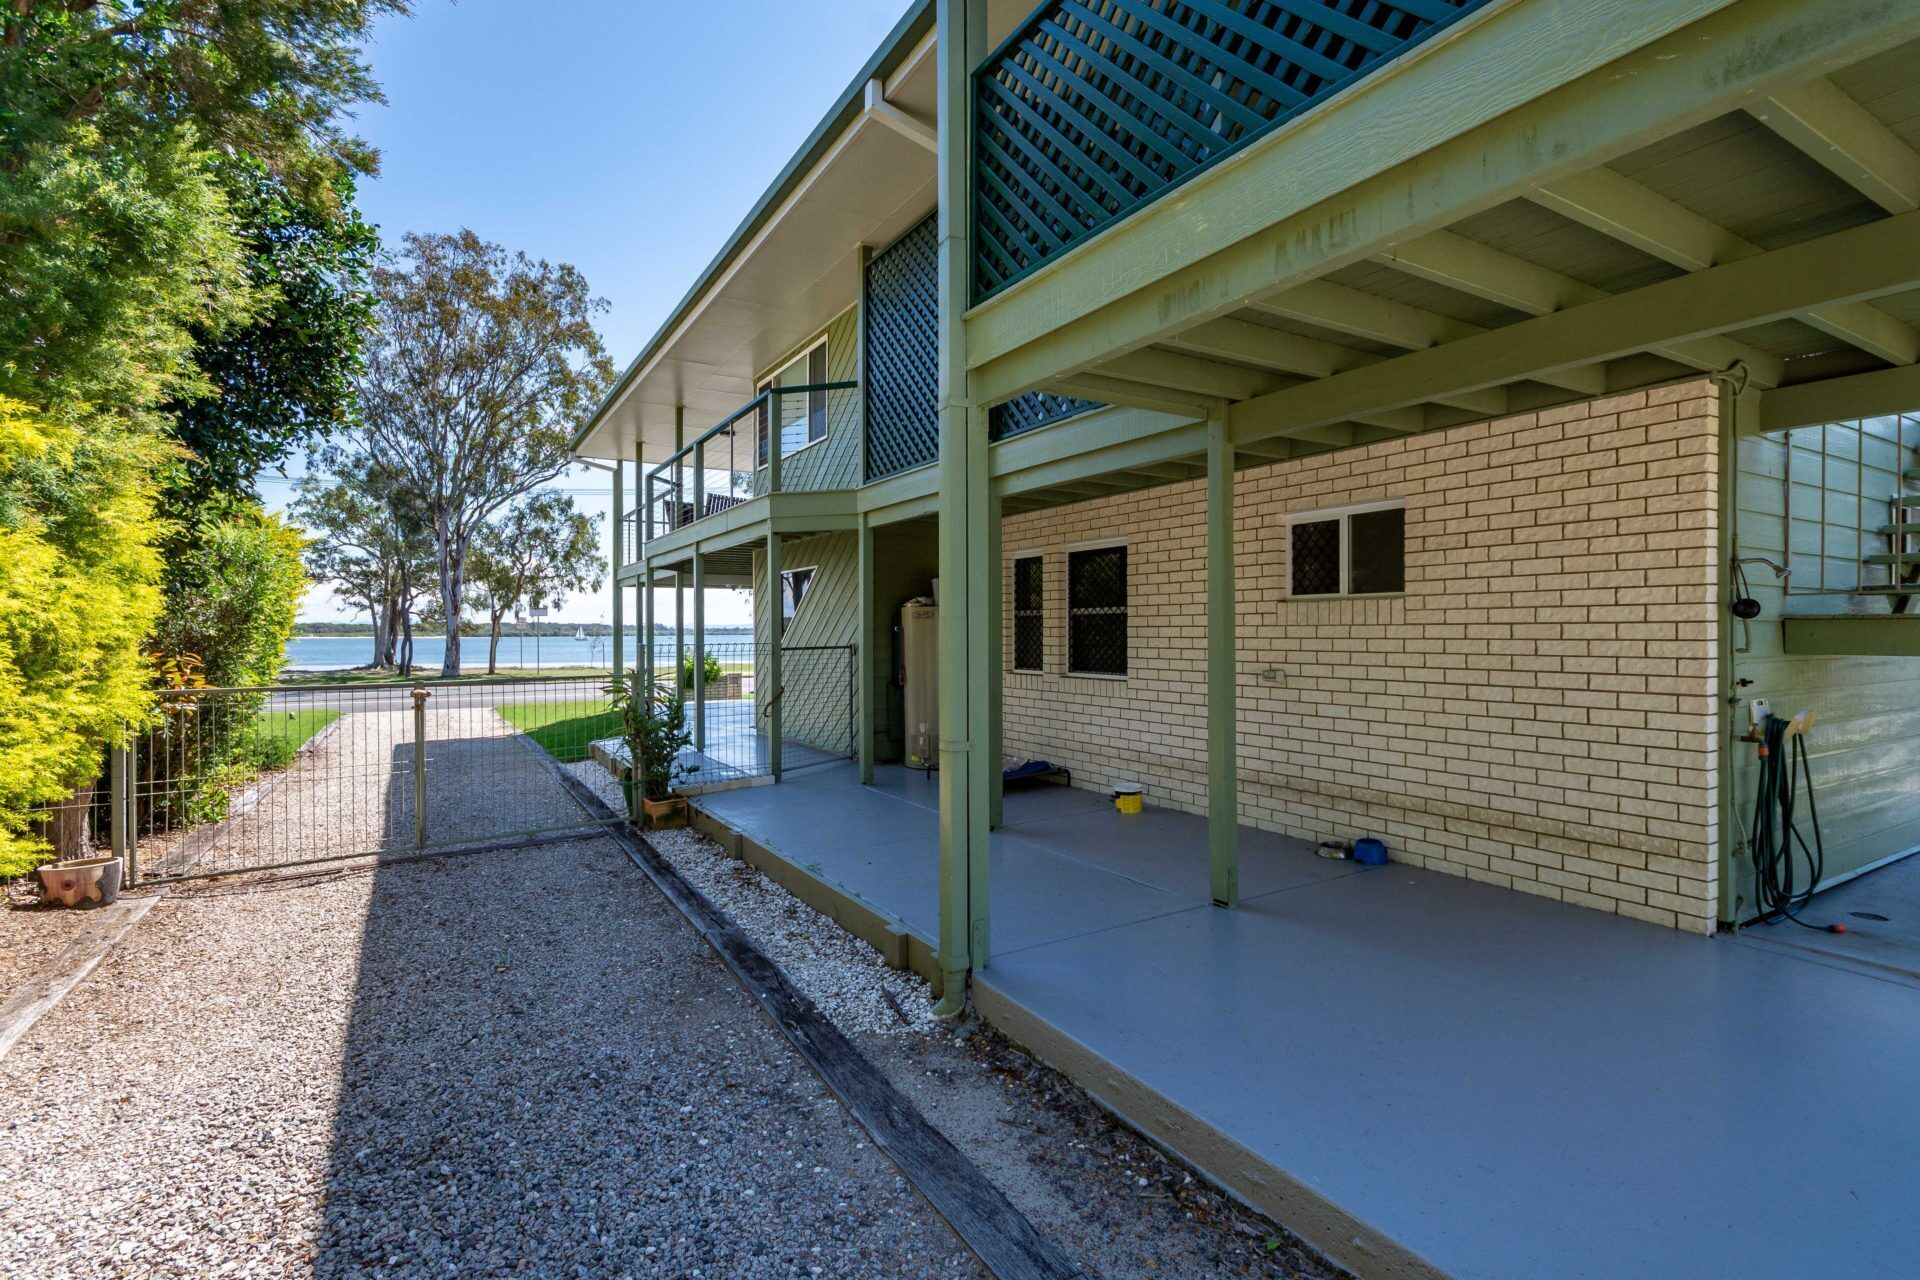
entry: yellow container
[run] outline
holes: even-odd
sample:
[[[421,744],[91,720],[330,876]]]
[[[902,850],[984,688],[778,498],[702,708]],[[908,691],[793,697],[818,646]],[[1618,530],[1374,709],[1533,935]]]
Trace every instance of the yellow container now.
[[[1123,814],[1139,814],[1143,812],[1144,804],[1143,790],[1139,783],[1121,782],[1114,785],[1113,798],[1117,811]]]

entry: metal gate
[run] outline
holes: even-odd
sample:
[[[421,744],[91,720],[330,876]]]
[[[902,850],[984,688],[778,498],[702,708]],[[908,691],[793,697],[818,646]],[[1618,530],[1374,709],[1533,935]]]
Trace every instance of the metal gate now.
[[[91,802],[94,838],[126,857],[129,882],[145,884],[394,853],[432,852],[595,830],[602,824],[569,796],[553,769],[579,770],[604,797],[619,799],[609,754],[593,744],[619,738],[619,722],[608,708],[605,674],[586,677],[286,685],[178,690],[165,693],[155,719],[114,756],[107,781]]]

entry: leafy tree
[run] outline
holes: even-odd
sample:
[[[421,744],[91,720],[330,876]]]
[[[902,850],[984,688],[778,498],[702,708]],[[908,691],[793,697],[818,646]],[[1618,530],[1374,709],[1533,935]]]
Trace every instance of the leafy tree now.
[[[569,428],[611,383],[613,371],[592,320],[606,305],[593,297],[577,269],[509,253],[465,230],[451,235],[407,235],[405,263],[375,270],[378,325],[368,344],[359,394],[366,456],[417,500],[435,541],[440,606],[447,621],[443,677],[460,672],[460,628],[468,551],[477,532],[495,514],[560,473],[568,461]]]
[[[197,553],[184,563],[171,566],[178,587],[151,636],[152,649],[164,656],[192,655],[200,660],[200,673],[210,686],[248,686],[273,682],[284,663],[286,643],[293,633],[299,605],[309,584],[301,555],[306,541],[301,532],[270,513],[241,511],[208,524],[196,534]]]
[[[144,718],[148,705],[148,669],[138,645],[161,611],[160,560],[152,545],[155,535],[153,470],[161,458],[150,436],[110,421],[85,430],[80,422],[40,414],[17,401],[0,399],[0,877],[20,875],[55,852],[75,852],[82,832],[37,829],[29,811],[71,797],[84,802],[100,766],[100,746]]]
[[[307,547],[307,566],[316,579],[331,584],[339,595],[369,613],[374,629],[373,667],[396,666],[397,648],[410,648],[413,611],[422,592],[435,576],[431,539],[404,492],[397,491],[388,472],[372,467],[366,456],[333,450],[313,455],[316,468],[329,457],[334,471],[311,470],[303,480],[292,513],[314,537]]]
[[[500,518],[480,527],[470,548],[467,575],[469,604],[485,614],[489,627],[488,674],[497,674],[497,653],[504,618],[521,604],[557,604],[570,593],[598,589],[603,563],[600,547],[599,518],[577,511],[571,496],[544,491],[514,505]]]

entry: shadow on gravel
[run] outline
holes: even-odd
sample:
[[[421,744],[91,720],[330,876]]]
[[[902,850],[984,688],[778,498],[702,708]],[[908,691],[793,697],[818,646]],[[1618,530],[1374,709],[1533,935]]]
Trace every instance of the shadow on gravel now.
[[[588,837],[544,848],[382,865],[374,872],[339,1072],[339,1090],[312,1276],[715,1276],[862,1275],[915,1277],[979,1274],[937,1223],[752,1010],[711,953],[609,841]],[[540,771],[546,793],[520,788],[518,758],[539,769],[518,743],[487,737],[430,742],[434,772],[463,772],[467,790],[451,820],[475,822],[504,796],[542,822],[571,801]]]

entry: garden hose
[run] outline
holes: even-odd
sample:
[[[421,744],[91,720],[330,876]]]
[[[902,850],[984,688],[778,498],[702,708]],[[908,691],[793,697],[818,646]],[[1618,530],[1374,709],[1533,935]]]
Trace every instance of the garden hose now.
[[[1846,933],[1846,926],[1838,924],[1810,924],[1796,914],[1807,905],[1824,875],[1824,852],[1809,761],[1803,734],[1787,735],[1789,721],[1769,714],[1762,727],[1759,748],[1759,773],[1750,847],[1755,869],[1756,899],[1764,920],[1778,915],[1806,928],[1835,933]],[[1813,837],[1811,847],[1798,829],[1795,813],[1802,783]],[[1808,873],[1803,884],[1796,873],[1796,862],[1803,859]]]

